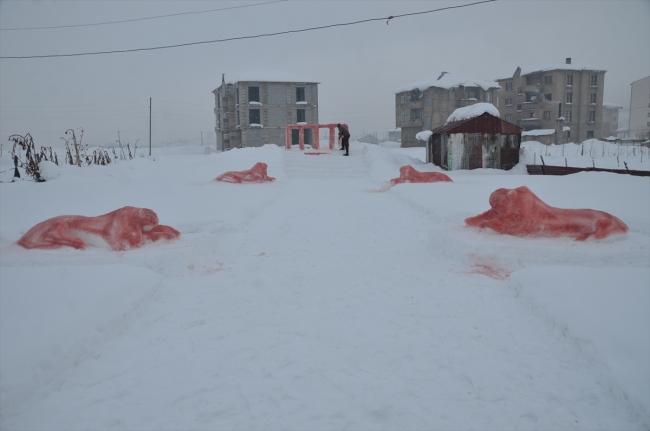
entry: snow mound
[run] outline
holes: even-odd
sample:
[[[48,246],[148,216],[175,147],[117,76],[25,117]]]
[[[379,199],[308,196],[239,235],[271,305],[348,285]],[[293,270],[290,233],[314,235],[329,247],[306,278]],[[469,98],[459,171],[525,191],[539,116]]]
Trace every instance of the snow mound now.
[[[443,182],[454,182],[446,174],[438,172],[422,172],[415,170],[412,166],[409,165],[400,167],[400,177],[390,180],[390,183],[394,185],[402,183],[420,183]]]
[[[267,163],[257,162],[250,170],[242,171],[229,171],[215,178],[216,181],[235,183],[252,183],[271,182],[276,179],[267,175]]]
[[[58,216],[39,223],[29,230],[18,240],[17,244],[28,249],[57,249],[63,247],[72,247],[78,249],[84,249],[91,245],[107,245],[113,250],[119,251],[141,247],[145,242],[153,242],[163,239],[171,240],[181,236],[179,232],[171,227],[158,224],[158,215],[150,209],[131,207],[127,206],[103,215],[95,217],[90,217],[75,215]]]
[[[476,104],[456,109],[447,119],[447,123],[453,122],[460,121],[472,118],[477,117],[485,113],[487,113],[496,117],[500,117],[500,113],[496,107],[490,103],[476,103]]]
[[[482,228],[489,228],[499,233],[523,237],[529,236],[536,237],[551,237],[566,236],[581,240],[585,240],[591,237],[602,239],[612,235],[626,233],[629,229],[621,220],[605,212],[588,209],[560,209],[549,206],[540,199],[527,186],[522,186],[515,189],[500,188],[490,195],[489,202],[492,208],[482,214],[465,219],[466,225]]]
[[[434,133],[430,132],[432,131],[426,130],[416,134],[416,139],[423,141],[428,141],[428,140],[431,136]]]

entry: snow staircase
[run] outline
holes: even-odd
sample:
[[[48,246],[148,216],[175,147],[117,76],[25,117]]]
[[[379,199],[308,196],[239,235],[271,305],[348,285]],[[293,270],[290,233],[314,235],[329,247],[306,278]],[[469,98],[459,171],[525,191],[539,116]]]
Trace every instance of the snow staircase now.
[[[370,168],[364,156],[360,154],[352,154],[347,157],[343,156],[344,151],[336,150],[306,150],[304,151],[293,149],[284,151],[284,170],[288,177],[297,178],[355,178],[364,177],[368,175]]]

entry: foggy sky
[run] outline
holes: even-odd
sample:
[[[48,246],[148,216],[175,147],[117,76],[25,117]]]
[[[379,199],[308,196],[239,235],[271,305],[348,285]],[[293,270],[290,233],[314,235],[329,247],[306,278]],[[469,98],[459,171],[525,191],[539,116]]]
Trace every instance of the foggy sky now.
[[[476,79],[495,79],[513,75],[516,67],[546,62],[563,62],[567,56],[575,62],[606,69],[604,95],[605,101],[629,108],[630,83],[650,74],[650,2],[646,0],[582,1],[501,1],[423,15],[392,19],[388,25],[382,21],[280,36],[152,51],[63,58],[0,60],[0,141],[6,142],[9,135],[31,133],[38,146],[59,145],[66,129],[85,129],[84,141],[92,145],[114,145],[120,130],[122,143],[139,141],[138,146],[149,144],[149,97],[153,100],[152,138],[154,145],[184,139],[199,142],[202,131],[206,143],[214,144],[214,100],[211,91],[220,85],[222,73],[235,74],[259,66],[313,78],[319,82],[319,122],[348,122],[353,135],[372,132],[382,134],[395,127],[394,89],[445,71]],[[0,56],[62,54],[151,47],[299,29],[422,11],[467,3],[471,1],[294,0],[260,6],[108,25],[42,30],[0,31]],[[163,1],[0,0],[0,25],[1,29],[97,23],[252,4],[264,1]],[[209,143],[206,132],[213,132]]]

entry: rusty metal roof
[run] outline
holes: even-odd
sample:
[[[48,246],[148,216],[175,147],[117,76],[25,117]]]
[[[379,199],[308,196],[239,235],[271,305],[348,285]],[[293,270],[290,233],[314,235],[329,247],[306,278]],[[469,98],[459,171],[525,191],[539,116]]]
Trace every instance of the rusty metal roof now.
[[[487,113],[485,113],[479,116],[464,120],[445,124],[432,130],[432,134],[442,134],[471,133],[508,134],[521,134],[523,129],[513,124]]]

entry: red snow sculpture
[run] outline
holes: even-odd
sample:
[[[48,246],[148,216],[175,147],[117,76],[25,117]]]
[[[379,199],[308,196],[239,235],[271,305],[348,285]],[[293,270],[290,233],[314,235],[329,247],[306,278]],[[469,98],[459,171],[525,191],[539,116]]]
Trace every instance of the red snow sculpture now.
[[[400,168],[400,177],[390,180],[390,183],[394,185],[401,183],[420,183],[443,182],[453,182],[452,179],[443,173],[437,172],[419,172],[409,165],[407,165]]]
[[[72,215],[59,216],[44,221],[34,226],[19,239],[17,244],[25,248],[54,249],[67,246],[79,249],[84,249],[88,246],[87,242],[94,242],[98,239],[103,240],[113,250],[119,251],[141,247],[146,242],[153,242],[163,239],[171,240],[181,236],[178,231],[169,226],[159,225],[158,215],[150,209],[127,206],[106,214],[95,217]]]
[[[256,182],[271,182],[276,179],[267,175],[267,164],[258,161],[250,170],[242,171],[229,171],[215,178],[215,181],[220,181],[233,183]]]
[[[588,209],[562,209],[549,206],[541,200],[525,186],[512,189],[499,188],[490,195],[489,202],[492,208],[482,214],[465,219],[466,225],[482,228],[489,228],[499,233],[517,236],[547,237],[568,236],[580,241],[590,238],[602,239],[611,235],[626,233],[629,229],[621,220],[605,212]]]

